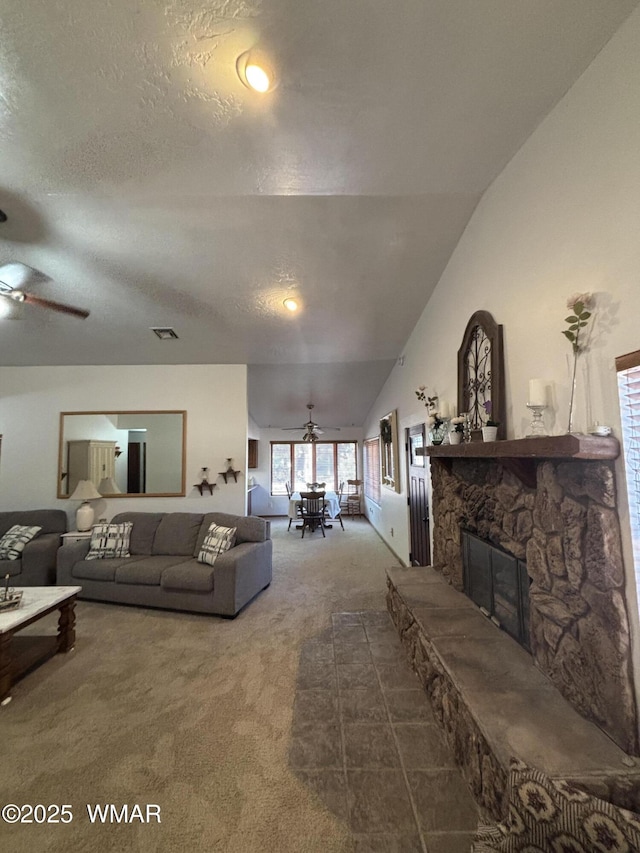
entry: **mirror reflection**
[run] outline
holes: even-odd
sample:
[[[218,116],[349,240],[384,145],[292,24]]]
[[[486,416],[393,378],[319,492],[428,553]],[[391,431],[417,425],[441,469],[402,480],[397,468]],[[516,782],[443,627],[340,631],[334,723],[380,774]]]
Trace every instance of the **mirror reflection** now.
[[[60,418],[58,497],[63,498],[71,495],[80,480],[90,480],[101,494],[109,497],[124,496],[185,496],[186,411],[157,411],[81,412],[62,412]]]

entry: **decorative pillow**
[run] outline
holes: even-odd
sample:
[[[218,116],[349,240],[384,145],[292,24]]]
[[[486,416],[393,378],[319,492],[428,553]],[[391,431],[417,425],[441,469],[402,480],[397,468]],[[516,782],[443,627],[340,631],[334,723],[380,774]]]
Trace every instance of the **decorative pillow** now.
[[[21,559],[22,552],[26,544],[38,534],[43,529],[39,526],[32,526],[14,525],[0,538],[0,560],[16,560]]]
[[[220,554],[232,548],[235,543],[236,532],[237,528],[230,528],[219,526],[214,522],[209,525],[208,531],[203,541],[201,549],[198,555],[198,562],[213,565]]]
[[[640,816],[582,791],[566,780],[555,780],[515,759],[511,760],[509,788],[509,816],[506,822],[493,827],[480,827],[474,839],[473,853],[493,851],[500,853],[630,853],[640,850]]]
[[[90,549],[84,560],[119,558],[127,558],[131,555],[129,551],[131,530],[133,526],[133,522],[124,522],[120,523],[105,523],[93,525],[90,545]]]

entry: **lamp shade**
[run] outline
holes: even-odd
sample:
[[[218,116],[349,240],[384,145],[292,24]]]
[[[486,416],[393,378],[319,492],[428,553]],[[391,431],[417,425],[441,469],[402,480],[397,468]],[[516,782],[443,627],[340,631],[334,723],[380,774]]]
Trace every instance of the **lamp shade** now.
[[[102,496],[91,480],[80,480],[77,485],[72,495],[69,496],[71,500],[75,500],[88,501],[102,498]]]
[[[112,477],[106,477],[101,480],[98,486],[98,491],[101,495],[105,495],[120,494],[121,492],[117,485],[115,481]]]

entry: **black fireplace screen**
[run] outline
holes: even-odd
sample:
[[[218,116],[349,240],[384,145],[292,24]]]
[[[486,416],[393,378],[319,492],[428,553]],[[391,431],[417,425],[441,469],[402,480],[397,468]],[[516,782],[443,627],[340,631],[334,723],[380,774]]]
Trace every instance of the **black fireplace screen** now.
[[[466,531],[462,531],[463,551],[464,591],[481,609],[490,618],[529,651],[529,579],[526,568],[526,563],[493,546],[489,543]]]

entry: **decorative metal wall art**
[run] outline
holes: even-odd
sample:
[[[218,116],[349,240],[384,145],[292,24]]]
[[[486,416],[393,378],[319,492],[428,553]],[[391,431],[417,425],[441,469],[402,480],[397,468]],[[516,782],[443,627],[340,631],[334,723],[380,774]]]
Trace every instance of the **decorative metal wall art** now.
[[[495,323],[491,313],[484,311],[478,311],[472,315],[466,327],[461,346],[458,352],[458,411],[467,413],[473,439],[480,439],[482,427],[488,425],[489,421],[498,425],[498,438],[503,439],[506,435],[506,419],[503,341],[502,326]]]

